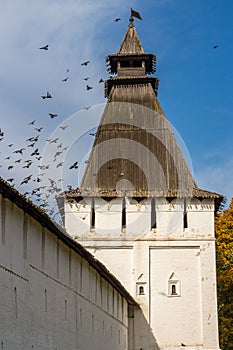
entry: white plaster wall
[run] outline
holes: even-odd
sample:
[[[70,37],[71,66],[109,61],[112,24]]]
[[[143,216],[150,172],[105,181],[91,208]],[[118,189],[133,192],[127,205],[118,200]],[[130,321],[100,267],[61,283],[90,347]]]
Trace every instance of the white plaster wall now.
[[[149,349],[159,347],[170,349],[178,349],[183,342],[189,349],[218,349],[216,278],[214,230],[214,199],[208,199],[203,200],[193,199],[188,200],[186,205],[188,227],[184,229],[184,199],[174,199],[170,203],[162,198],[155,200],[157,225],[155,229],[150,230],[151,210],[151,201],[147,199],[139,203],[132,199],[126,199],[127,225],[124,233],[102,230],[98,226],[98,232],[91,232],[86,235],[80,235],[78,239],[85,246],[101,261],[106,265],[137,300],[143,313],[137,312],[134,317],[134,329],[132,342],[135,348]],[[175,267],[177,276],[181,279],[181,297],[167,297],[168,279]],[[103,221],[105,211],[107,210],[106,221],[109,217],[109,213],[112,209],[110,203],[108,207],[103,206],[101,213]],[[140,284],[144,285],[146,293],[142,295],[137,295],[137,288]],[[95,218],[101,212],[99,208]],[[153,328],[153,334],[148,328]],[[119,204],[119,214],[121,209]],[[119,215],[118,220],[122,220]]]
[[[5,228],[5,242],[0,242],[0,293],[1,297],[0,304],[0,343],[3,349],[73,349],[89,350],[94,349],[127,349],[128,335],[127,303],[118,292],[93,269],[86,261],[60,241],[50,232],[32,218],[28,217],[26,227],[23,211],[6,200],[6,217],[2,221],[2,204],[0,208],[1,223],[0,228],[0,238]]]
[[[157,337],[160,346],[179,346],[183,343],[188,346],[193,346],[202,345],[203,341],[202,336],[202,317],[200,267],[200,249],[197,247],[173,247],[155,248],[150,250],[151,278],[151,297],[151,321],[151,325]],[[174,272],[180,282],[180,296],[168,296],[168,279]]]

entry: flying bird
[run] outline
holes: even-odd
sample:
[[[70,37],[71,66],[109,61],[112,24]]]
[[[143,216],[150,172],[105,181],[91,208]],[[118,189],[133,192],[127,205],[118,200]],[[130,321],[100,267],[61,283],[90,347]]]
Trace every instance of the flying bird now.
[[[61,128],[63,130],[64,130],[69,126],[67,125],[63,126],[58,127]]]
[[[62,82],[66,82],[69,78],[70,77],[67,77],[63,79]]]
[[[33,121],[28,124],[30,125],[34,125],[36,121],[37,120],[33,120]]]
[[[58,116],[57,114],[49,113],[49,115],[51,118],[52,119]]]
[[[117,22],[121,20],[121,18],[117,18],[113,21],[116,22]]]
[[[90,90],[94,87],[92,87],[88,85],[86,85],[86,90]]]
[[[103,83],[105,81],[101,78],[99,81],[99,83]]]
[[[81,63],[81,65],[86,66],[91,62],[89,61],[83,61],[85,62]]]
[[[70,169],[77,169],[78,167],[78,161],[74,162],[69,168]]]
[[[48,50],[49,45],[48,44],[44,46],[39,48],[39,49],[44,50]]]
[[[32,152],[31,156],[38,155],[39,155],[39,149],[38,148],[36,149]]]
[[[85,77],[85,78],[82,79],[86,81],[90,79],[89,77]]]
[[[95,136],[97,134],[95,133],[90,133],[89,135],[91,136]]]
[[[20,148],[22,149],[18,149],[13,152],[14,153],[18,153],[23,154],[23,150],[24,152],[25,148]]]
[[[41,132],[41,130],[44,128],[42,127],[38,128],[35,128],[36,131]]]
[[[215,49],[219,47],[218,45],[214,45],[213,48]]]
[[[46,95],[42,95],[41,98],[44,99],[48,98],[52,98],[52,96],[47,90],[47,94]]]
[[[88,110],[92,107],[91,106],[87,106],[82,109]]]

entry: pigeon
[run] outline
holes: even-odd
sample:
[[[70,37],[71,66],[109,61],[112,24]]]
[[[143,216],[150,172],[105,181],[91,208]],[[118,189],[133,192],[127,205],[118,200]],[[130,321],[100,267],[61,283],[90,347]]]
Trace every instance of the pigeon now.
[[[38,128],[35,128],[36,131],[41,132],[41,130],[44,128],[42,127]]]
[[[90,133],[89,135],[91,136],[95,136],[97,134],[95,133]]]
[[[90,106],[86,106],[88,107],[84,107],[83,109],[88,110],[92,107]]]
[[[70,77],[67,77],[63,79],[62,82],[66,82],[69,78]]]
[[[89,61],[83,61],[85,62],[81,63],[81,65],[85,66],[89,65],[87,64],[91,62]]]
[[[32,152],[31,156],[38,155],[39,155],[39,149],[38,148],[36,149]]]
[[[39,48],[39,49],[44,50],[48,50],[49,45],[48,44],[44,46]]]
[[[41,98],[44,99],[48,98],[52,98],[52,96],[47,90],[47,94],[46,95],[42,95]]]
[[[37,120],[33,120],[33,121],[28,124],[30,125],[34,125],[36,121]]]
[[[78,167],[78,161],[74,162],[69,168],[70,169],[77,169]]]
[[[52,119],[58,116],[57,114],[49,113],[49,114],[51,118]]]
[[[92,87],[88,85],[86,85],[86,90],[89,90],[93,88],[94,87]]]
[[[101,78],[99,81],[99,83],[103,83],[105,81]]]
[[[89,77],[85,77],[85,78],[82,79],[86,81],[90,79]]]
[[[117,18],[113,21],[116,22],[117,22],[121,20],[121,18]]]
[[[63,126],[58,127],[61,128],[63,130],[64,130],[69,126],[67,125]]]
[[[219,47],[218,45],[214,45],[213,48],[215,49]]]
[[[25,148],[20,148],[22,149],[18,149],[13,152],[14,153],[18,153],[23,154],[23,150],[24,152]]]

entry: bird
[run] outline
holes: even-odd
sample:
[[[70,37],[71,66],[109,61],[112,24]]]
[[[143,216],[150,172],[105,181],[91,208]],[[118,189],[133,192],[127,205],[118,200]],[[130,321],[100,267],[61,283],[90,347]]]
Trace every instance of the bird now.
[[[64,130],[69,126],[67,125],[63,126],[58,127],[61,128],[63,130]]]
[[[87,64],[91,62],[89,61],[83,61],[85,62],[81,63],[81,65],[85,66],[89,65]]]
[[[34,147],[35,143],[35,142],[32,143],[27,146],[28,147]]]
[[[219,47],[218,45],[214,45],[213,48],[215,49]]]
[[[70,169],[77,169],[78,167],[78,161],[74,162],[69,168]]]
[[[8,147],[12,147],[13,145],[14,144],[9,144]]]
[[[119,176],[119,177],[123,177],[124,175],[124,173],[122,171]]]
[[[56,139],[53,139],[49,142],[52,143],[58,143],[56,142],[60,139],[58,138],[54,138]]]
[[[90,79],[89,77],[85,77],[85,78],[82,79],[86,81]]]
[[[39,149],[38,148],[34,150],[31,154],[31,156],[38,155],[39,155]]]
[[[28,123],[30,124],[27,125],[34,125],[36,121],[37,120],[34,120]]]
[[[56,168],[61,167],[63,164],[63,162],[61,162],[57,164]]]
[[[49,113],[49,114],[51,118],[52,119],[58,116],[57,114]]]
[[[91,106],[87,106],[82,109],[88,110],[92,107]]]
[[[8,178],[7,181],[9,182],[13,182],[14,180],[14,178]]]
[[[186,345],[183,343],[181,343],[181,346],[185,347]]]
[[[46,45],[39,48],[39,49],[44,50],[48,50],[49,45],[48,44]]]
[[[67,77],[63,79],[62,82],[66,82],[69,78],[70,77]]]
[[[23,150],[24,152],[25,148],[20,148],[22,149],[18,149],[13,152],[14,153],[18,153],[23,154]]]
[[[41,98],[44,99],[48,98],[52,98],[52,96],[48,90],[46,95],[42,95]]]
[[[35,128],[36,131],[41,132],[41,130],[44,128],[42,127],[38,128]]]
[[[14,168],[14,166],[10,165],[9,167],[8,165],[8,170],[10,170]]]
[[[117,22],[121,20],[121,18],[117,18],[113,21],[116,22]]]
[[[93,88],[94,87],[92,87],[88,85],[86,85],[86,90],[89,90]]]
[[[105,81],[101,78],[99,81],[99,83],[103,83]]]
[[[15,163],[19,163],[23,160],[21,159],[19,159],[15,161]]]
[[[0,136],[4,136],[4,133],[0,127]]]
[[[95,136],[97,134],[95,133],[89,133],[90,136]]]

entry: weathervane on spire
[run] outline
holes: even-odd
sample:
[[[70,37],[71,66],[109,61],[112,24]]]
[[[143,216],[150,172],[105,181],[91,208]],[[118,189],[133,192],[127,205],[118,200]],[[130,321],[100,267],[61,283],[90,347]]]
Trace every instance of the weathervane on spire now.
[[[131,12],[130,21],[133,21],[133,17],[136,18],[140,19],[141,21],[142,19],[142,18],[139,12],[136,11],[131,8]]]

